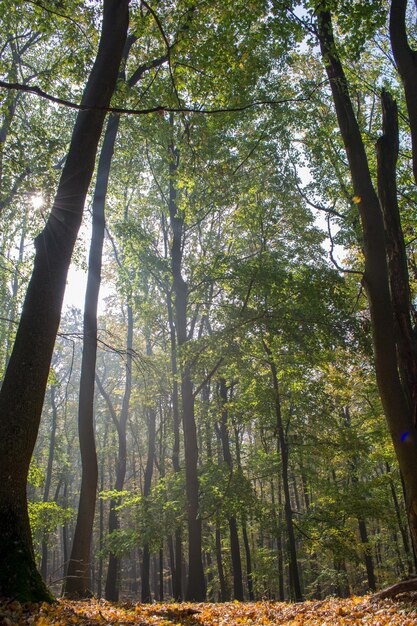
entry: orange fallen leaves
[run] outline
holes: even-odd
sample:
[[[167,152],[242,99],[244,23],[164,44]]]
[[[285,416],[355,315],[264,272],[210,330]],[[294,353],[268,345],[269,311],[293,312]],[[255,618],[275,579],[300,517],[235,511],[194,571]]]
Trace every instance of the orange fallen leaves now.
[[[308,601],[303,603],[293,604],[265,601],[254,603],[245,603],[233,602],[220,604],[202,603],[197,604],[185,603],[181,604],[175,603],[166,604],[158,603],[148,605],[128,603],[112,604],[103,600],[79,601],[59,600],[55,605],[39,604],[21,604],[17,601],[0,603],[0,626],[69,626],[73,624],[77,626],[152,626],[272,626],[281,625],[292,626],[345,625],[353,626],[361,624],[376,626],[417,626],[417,603],[410,598],[399,601],[385,600],[377,602],[370,602],[369,597],[353,597],[348,599],[328,598],[322,601]]]

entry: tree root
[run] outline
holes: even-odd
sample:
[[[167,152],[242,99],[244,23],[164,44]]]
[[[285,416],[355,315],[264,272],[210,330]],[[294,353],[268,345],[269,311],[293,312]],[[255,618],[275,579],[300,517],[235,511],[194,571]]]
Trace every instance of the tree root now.
[[[370,599],[372,602],[376,602],[380,600],[387,599],[391,599],[395,597],[400,594],[405,593],[417,592],[417,576],[412,578],[402,581],[384,589],[372,595]]]

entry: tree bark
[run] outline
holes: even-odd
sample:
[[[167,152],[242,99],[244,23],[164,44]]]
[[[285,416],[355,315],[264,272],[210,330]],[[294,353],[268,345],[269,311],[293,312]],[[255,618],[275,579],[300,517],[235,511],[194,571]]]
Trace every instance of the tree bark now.
[[[36,251],[33,271],[28,287],[13,349],[0,394],[0,560],[2,564],[0,575],[0,596],[13,597],[23,601],[52,599],[36,569],[27,509],[26,482],[29,465],[38,430],[53,348],[59,323],[68,270],[75,242],[81,222],[85,199],[94,168],[95,157],[105,115],[114,89],[128,26],[128,0],[104,0],[102,31],[97,56],[83,95],[82,104],[97,108],[80,111],[77,116],[67,157],[51,212],[44,229],[35,240]]]
[[[417,53],[409,46],[406,28],[406,16],[407,0],[392,0],[390,9],[389,28],[391,45],[398,72],[403,85],[407,107],[410,124],[412,147],[413,170],[414,178],[417,184]]]
[[[383,134],[378,140],[376,145],[377,153],[377,168],[378,194],[383,215],[386,237],[386,246],[390,292],[392,301],[400,375],[415,424],[417,423],[417,348],[411,316],[412,310],[406,249],[397,198],[396,173],[396,168],[399,149],[398,126],[398,115],[396,103],[388,92],[383,91],[381,98],[383,118]]]
[[[362,226],[365,267],[363,282],[368,297],[371,319],[376,375],[379,392],[396,454],[404,481],[406,496],[408,518],[414,545],[417,546],[417,435],[414,423],[414,416],[401,383],[397,359],[397,349],[393,310],[390,292],[386,255],[384,227],[380,205],[372,182],[365,150],[349,94],[348,84],[336,50],[330,12],[324,9],[317,12],[318,34],[322,54],[331,88],[340,129],[348,159],[355,197],[357,197]]]

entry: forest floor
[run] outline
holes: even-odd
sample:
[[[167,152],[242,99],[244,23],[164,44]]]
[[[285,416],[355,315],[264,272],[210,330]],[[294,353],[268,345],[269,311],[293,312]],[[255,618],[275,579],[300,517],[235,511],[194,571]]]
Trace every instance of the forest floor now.
[[[54,605],[40,604],[21,604],[15,601],[6,603],[0,601],[0,626],[19,626],[23,625],[40,626],[108,626],[146,626],[150,625],[167,626],[247,626],[255,625],[266,626],[274,625],[304,626],[325,624],[330,625],[345,625],[368,624],[374,626],[406,626],[417,625],[417,597],[404,596],[399,600],[382,600],[374,602],[367,596],[346,599],[328,598],[322,601],[310,601],[294,604],[265,601],[254,603],[245,603],[235,602],[219,604],[201,603],[164,604],[156,603],[151,605],[128,603],[113,604],[102,600],[96,600],[79,602],[59,600]]]

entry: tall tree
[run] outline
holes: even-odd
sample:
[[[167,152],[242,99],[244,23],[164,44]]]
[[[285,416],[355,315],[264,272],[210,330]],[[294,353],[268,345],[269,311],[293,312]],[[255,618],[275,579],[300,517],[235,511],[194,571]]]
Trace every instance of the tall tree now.
[[[0,576],[0,595],[28,600],[50,600],[51,596],[36,569],[27,509],[26,482],[30,461],[37,435],[53,348],[59,323],[68,270],[83,211],[85,199],[93,172],[97,147],[107,109],[114,89],[128,27],[128,1],[104,0],[102,30],[96,59],[82,97],[83,110],[78,113],[69,149],[52,209],[44,229],[35,239],[36,253],[33,272],[28,288],[13,349],[0,394],[0,554],[2,565]]]
[[[362,281],[368,297],[370,310],[377,381],[385,414],[404,481],[409,522],[415,547],[417,545],[417,433],[414,421],[414,412],[400,377],[401,366],[398,361],[398,339],[394,318],[394,307],[390,287],[384,224],[380,203],[372,180],[366,152],[349,92],[349,85],[339,57],[333,31],[331,14],[325,3],[320,3],[317,8],[318,35],[323,59],[332,93],[340,130],[347,154],[354,192],[358,205],[362,226],[364,259],[365,267]]]

